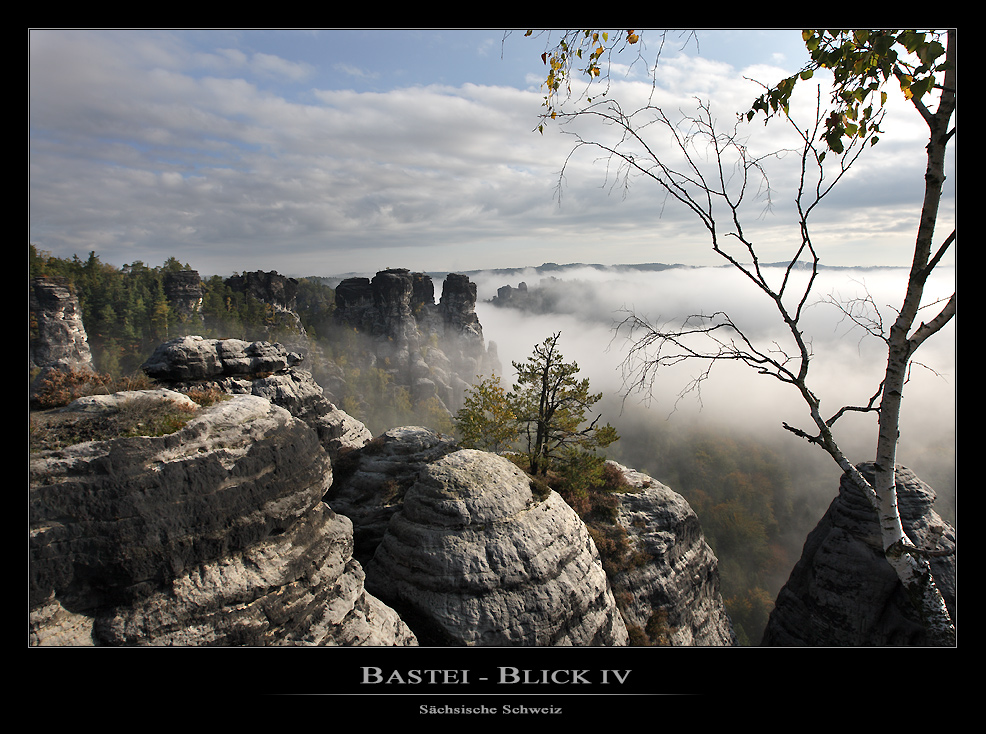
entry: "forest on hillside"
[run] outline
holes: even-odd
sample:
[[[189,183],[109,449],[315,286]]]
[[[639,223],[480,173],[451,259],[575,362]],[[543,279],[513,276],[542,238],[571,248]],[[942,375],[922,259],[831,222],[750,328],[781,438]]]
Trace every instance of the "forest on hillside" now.
[[[324,389],[329,389],[338,406],[363,422],[376,434],[396,425],[420,424],[449,432],[453,422],[433,401],[414,406],[406,389],[395,384],[390,373],[374,364],[365,345],[352,330],[335,324],[332,317],[335,306],[335,291],[319,277],[299,277],[296,312],[306,333],[300,336],[296,325],[276,309],[246,292],[232,288],[224,276],[212,275],[201,277],[202,302],[192,313],[178,307],[167,298],[165,283],[170,272],[193,270],[173,257],[156,267],[139,261],[119,267],[103,262],[94,251],[86,257],[58,258],[31,245],[29,249],[29,277],[47,276],[65,278],[78,297],[95,369],[110,378],[139,377],[142,365],[158,345],[173,338],[192,334],[209,338],[279,341],[305,356],[304,366]],[[32,340],[36,335],[36,325],[28,325]]]

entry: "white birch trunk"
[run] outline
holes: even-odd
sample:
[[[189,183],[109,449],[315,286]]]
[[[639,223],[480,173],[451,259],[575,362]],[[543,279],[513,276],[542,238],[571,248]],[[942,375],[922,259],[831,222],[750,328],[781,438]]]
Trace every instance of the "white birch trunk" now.
[[[886,557],[927,625],[930,640],[935,644],[951,645],[956,641],[954,625],[932,575],[928,558],[910,551],[914,546],[904,533],[898,506],[895,479],[896,455],[902,397],[909,362],[919,345],[952,317],[955,307],[954,295],[938,317],[928,324],[923,323],[911,334],[920,307],[926,281],[937,260],[932,257],[932,247],[942,188],[945,178],[944,166],[946,145],[952,135],[948,129],[955,101],[955,75],[953,70],[946,72],[941,100],[937,112],[933,114],[917,101],[915,105],[929,126],[928,162],[925,177],[926,187],[907,290],[900,312],[888,335],[888,360],[880,408],[874,484],[875,500]],[[948,32],[947,58],[955,63],[954,32]]]

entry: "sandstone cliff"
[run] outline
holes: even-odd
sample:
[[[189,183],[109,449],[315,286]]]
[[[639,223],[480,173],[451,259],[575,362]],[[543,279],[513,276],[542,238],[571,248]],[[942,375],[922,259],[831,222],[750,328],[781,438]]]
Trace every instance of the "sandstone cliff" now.
[[[918,646],[927,644],[924,631],[894,572],[883,557],[876,514],[862,493],[844,476],[838,494],[805,543],[802,555],[778,596],[761,644],[767,646]],[[904,467],[897,467],[898,502],[905,532],[917,546],[955,550],[955,532],[932,509],[935,495],[932,489]],[[934,559],[932,566],[936,581],[954,620],[955,616],[955,555]],[[860,465],[864,475],[870,475],[871,465]]]
[[[409,410],[421,416],[430,412],[445,424],[459,407],[477,375],[487,375],[500,368],[494,344],[486,345],[476,311],[476,286],[466,276],[452,273],[445,278],[440,302],[435,303],[435,287],[430,275],[398,268],[379,272],[372,278],[348,278],[337,286],[333,302],[300,302],[300,281],[273,272],[255,271],[229,277],[223,283],[231,292],[244,294],[266,305],[263,326],[253,325],[252,339],[276,340],[302,355],[330,399],[348,406],[369,422],[371,414],[394,414]],[[197,333],[214,325],[204,322],[201,312],[203,289],[197,271],[168,272],[164,284],[169,305],[178,315],[184,333]],[[352,376],[380,370],[390,382],[389,386],[361,385]],[[299,312],[303,306],[305,319],[316,326],[311,336],[306,330]],[[407,399],[411,408],[395,408]]]
[[[64,279],[47,277],[40,277],[32,280],[29,289],[29,305],[33,331],[30,343],[29,366],[39,368],[62,366],[77,369],[92,369],[92,358],[78,300]]]
[[[452,414],[461,407],[467,390],[478,375],[488,375],[500,368],[494,346],[485,344],[481,325],[475,312],[476,286],[466,276],[452,273],[446,277],[440,302],[435,304],[434,285],[429,275],[402,269],[380,271],[372,278],[351,278],[341,281],[336,290],[336,322],[353,328],[368,338],[375,366],[386,370],[398,385],[407,386],[414,403],[436,398]]]
[[[33,399],[35,391],[51,370],[86,372],[94,372],[93,361],[78,299],[65,279],[46,277],[33,278],[29,285],[29,374],[35,373],[29,389],[29,399]]]
[[[301,355],[287,351],[283,345],[266,342],[248,342],[236,339],[206,339],[196,335],[177,338],[161,344],[142,366],[146,374],[174,390],[183,392],[210,387],[227,394],[251,394],[266,398],[303,420],[316,431],[330,458],[336,457],[342,449],[358,447],[370,440],[371,435],[364,425],[331,403],[308,371],[300,369]]]
[[[618,524],[628,535],[631,555],[637,560],[610,575],[626,625],[636,632],[647,636],[649,643],[673,646],[732,646],[736,642],[720,591],[718,560],[706,541],[697,516],[683,497],[651,477],[610,461],[620,469],[632,490],[618,494],[619,502]]]
[[[170,308],[176,312],[180,321],[187,323],[193,323],[201,326],[204,322],[201,312],[201,308],[203,300],[203,292],[201,280],[197,271],[189,270],[176,270],[167,272],[163,279],[163,288]]]
[[[666,644],[726,644],[728,619],[716,633],[717,571],[685,502],[669,491],[626,499],[620,522],[655,564],[610,580],[584,523],[555,493],[540,494],[507,459],[480,452],[461,452],[453,439],[420,427],[394,428],[373,440],[364,425],[333,405],[303,365],[303,356],[277,343],[183,336],[159,345],[143,368],[163,389],[81,399],[60,415],[109,414],[142,400],[170,401],[195,411],[195,417],[174,434],[88,441],[31,455],[31,644],[159,645],[415,644],[418,629],[428,642],[458,645],[625,645],[629,640],[627,625],[652,628],[656,614],[673,633]],[[435,377],[436,365],[444,365],[439,385],[462,370],[481,370],[496,355],[485,347],[475,310],[475,286],[464,277],[448,277],[440,304],[435,305],[430,277],[389,270],[360,308],[343,292],[343,319],[357,314],[391,368],[407,354],[407,367]],[[207,409],[193,406],[186,395],[204,391],[232,396]],[[193,279],[185,277],[180,289],[194,303]],[[620,612],[612,585],[616,581],[621,598],[633,600]],[[410,533],[420,545],[416,556],[405,551]],[[373,569],[366,592],[364,567]],[[408,561],[423,573],[406,573]]]
[[[517,628],[501,629],[492,620],[503,620],[502,605],[514,603],[513,612],[521,615],[522,602],[509,601],[508,592],[489,578],[473,579],[480,546],[495,554],[505,539],[524,549],[509,551],[508,556],[523,552],[525,559],[538,554],[526,546],[537,543],[540,536],[527,525],[537,513],[512,511],[511,506],[524,505],[513,495],[533,496],[510,463],[499,457],[467,462],[449,458],[459,450],[454,440],[421,427],[402,427],[386,432],[359,449],[347,452],[334,465],[334,480],[325,500],[336,510],[354,520],[355,556],[368,571],[368,587],[408,616],[416,633],[461,644],[502,644],[521,635]],[[704,539],[698,519],[684,499],[652,478],[612,462],[627,478],[627,492],[618,493],[618,515],[612,530],[626,534],[630,547],[619,570],[607,570],[611,593],[634,644],[723,646],[736,644],[719,590],[718,561]],[[420,497],[423,492],[466,507],[472,502],[495,502],[498,506],[484,522],[451,529],[422,517],[420,510],[403,508],[409,496],[416,504],[440,501]],[[491,608],[466,614],[486,614],[483,631],[458,629],[447,617],[449,606],[467,605],[463,592],[450,588],[447,595],[437,588],[431,575],[463,576],[459,583],[481,594]],[[576,560],[583,554],[585,525],[566,505],[564,514],[576,516],[578,531],[567,529],[568,538],[554,540],[551,552]],[[508,584],[509,594],[543,599],[556,592],[546,570],[540,578]],[[418,556],[434,554],[442,543],[466,553],[459,559],[425,559]],[[539,627],[528,619],[524,633],[550,640],[550,619]],[[452,489],[435,489],[434,472]],[[552,570],[561,578],[569,571],[563,562]],[[584,599],[580,602],[588,608],[596,602]],[[391,556],[401,557],[390,570]],[[475,481],[471,491],[459,487]],[[459,470],[471,464],[476,471]],[[447,458],[450,465],[438,468]]]
[[[298,333],[299,340],[302,344],[307,337],[305,329],[297,312],[297,296],[300,285],[296,279],[281,275],[275,271],[252,271],[227,278],[224,282],[233,291],[247,294],[267,305],[271,311],[267,321],[282,334]]]
[[[458,444],[452,437],[442,435],[423,427],[410,426],[391,429],[367,442],[358,450],[348,451],[334,463],[334,479],[325,500],[339,512],[351,518],[354,523],[354,556],[364,565],[369,562],[388,527],[391,517],[401,508],[406,491],[415,483],[421,471],[429,464],[458,449]]]
[[[30,642],[36,645],[142,645],[415,644],[413,635],[394,612],[364,591],[362,568],[352,558],[351,521],[333,512],[321,499],[332,477],[329,460],[312,428],[263,397],[239,395],[202,409],[178,432],[158,437],[138,436],[80,443],[62,449],[31,454],[29,499],[30,519]],[[86,400],[89,410],[103,402],[106,410],[116,409],[114,399]]]
[[[584,524],[556,493],[535,491],[526,475],[504,458],[478,451],[460,451],[453,440],[423,428],[399,427],[374,440],[357,424],[342,441],[343,414],[327,401],[293,355],[277,344],[184,337],[162,344],[145,363],[145,371],[159,381],[161,389],[79,398],[57,416],[107,416],[143,401],[168,401],[194,413],[183,428],[166,435],[103,438],[32,453],[30,484],[30,641],[36,645],[406,645],[424,641],[446,645],[625,645],[629,637],[597,550]],[[198,407],[188,396],[204,393],[229,395],[209,407]]]
[[[424,642],[447,645],[504,646],[584,645],[626,645],[628,637],[593,542],[578,515],[554,491],[541,496],[533,491],[530,479],[506,458],[465,448],[424,467],[415,483],[407,490],[400,510],[394,514],[367,568],[368,587],[398,610]]]

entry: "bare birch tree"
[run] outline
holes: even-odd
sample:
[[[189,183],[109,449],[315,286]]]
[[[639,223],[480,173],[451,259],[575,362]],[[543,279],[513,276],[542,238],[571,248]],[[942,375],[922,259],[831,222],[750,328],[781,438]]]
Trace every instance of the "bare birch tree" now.
[[[611,54],[640,45],[640,32],[565,31],[545,48],[546,92],[541,125],[563,124],[575,141],[560,178],[576,153],[587,148],[601,153],[616,184],[627,187],[636,176],[656,184],[668,200],[687,208],[707,231],[712,250],[739,273],[771,304],[790,338],[790,345],[758,344],[725,312],[692,315],[672,326],[650,323],[646,317],[630,312],[620,326],[632,345],[625,363],[628,389],[649,392],[658,373],[675,364],[694,361],[705,365],[682,392],[699,389],[715,363],[737,362],[790,387],[808,409],[809,425],[782,427],[827,452],[869,500],[879,518],[885,555],[922,617],[934,644],[954,645],[955,628],[930,570],[929,558],[940,551],[915,547],[905,534],[897,504],[895,472],[901,405],[909,367],[918,348],[956,316],[955,296],[933,304],[923,303],[928,278],[956,240],[954,230],[936,243],[936,227],[945,176],[945,152],[955,133],[951,120],[955,107],[955,32],[879,31],[806,31],[802,34],[813,61],[797,74],[763,90],[764,94],[723,130],[707,103],[699,102],[696,113],[677,120],[650,103],[626,112],[604,87],[573,96],[571,85],[578,72],[605,79],[604,65]],[[897,83],[928,128],[925,191],[904,298],[889,329],[855,308],[865,301],[839,304],[847,316],[886,343],[887,360],[883,378],[859,404],[842,406],[826,414],[809,378],[814,354],[801,324],[819,273],[820,256],[812,237],[812,214],[880,135],[886,100],[885,83]],[[765,163],[776,154],[754,156],[739,130],[762,113],[788,122],[797,135],[798,186],[794,199],[798,234],[780,279],[772,281],[744,227],[744,215],[751,202],[761,204],[773,195]],[[840,447],[834,430],[841,417],[854,412],[875,413],[878,426],[872,483]],[[811,78],[821,68],[833,72],[832,98],[824,100],[819,86],[813,123],[803,128],[789,115],[794,86]],[[581,136],[585,121],[602,123],[612,135]],[[925,322],[917,319],[926,307],[938,311]],[[670,35],[659,33],[657,57]],[[657,79],[657,60],[648,69]]]

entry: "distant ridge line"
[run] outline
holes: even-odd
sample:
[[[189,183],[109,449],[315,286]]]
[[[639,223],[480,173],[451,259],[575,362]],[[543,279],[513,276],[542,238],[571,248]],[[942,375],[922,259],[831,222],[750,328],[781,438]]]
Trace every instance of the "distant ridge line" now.
[[[540,274],[557,273],[581,269],[592,269],[609,272],[627,271],[632,272],[657,272],[675,269],[731,268],[731,264],[703,265],[689,265],[677,263],[647,263],[606,265],[595,263],[575,263],[561,264],[550,262],[537,266],[529,266],[498,268],[484,268],[469,270],[423,271],[435,280],[442,280],[450,271],[469,276],[486,273],[508,276],[532,272]],[[906,267],[898,265],[868,265],[851,266],[818,264],[818,270],[879,270],[898,269]],[[352,277],[371,277],[376,273],[360,272],[350,272],[320,277],[327,280],[341,280]],[[790,263],[779,261],[759,264],[765,268],[786,268]],[[798,262],[794,267],[798,270],[811,270],[811,264]]]

